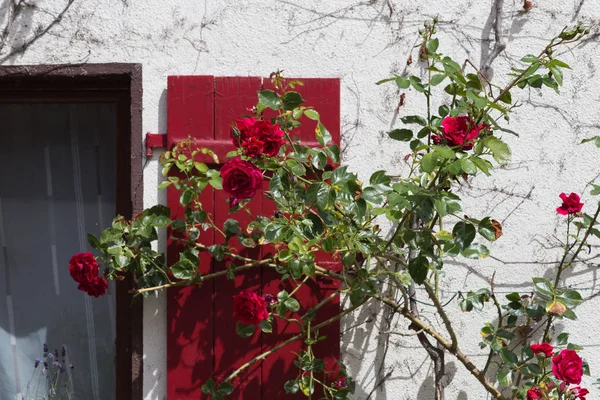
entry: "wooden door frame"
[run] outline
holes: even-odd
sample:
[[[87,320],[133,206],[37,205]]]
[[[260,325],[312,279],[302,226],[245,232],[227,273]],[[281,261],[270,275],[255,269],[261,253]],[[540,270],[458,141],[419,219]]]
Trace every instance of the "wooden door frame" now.
[[[0,66],[0,102],[54,103],[59,102],[108,102],[117,104],[117,165],[116,172],[117,213],[129,218],[143,210],[142,133],[142,64],[109,63],[111,64]],[[116,297],[116,354],[115,367],[117,400],[141,400],[143,395],[143,302],[140,296],[134,297],[129,293],[131,283],[126,280],[117,282]]]

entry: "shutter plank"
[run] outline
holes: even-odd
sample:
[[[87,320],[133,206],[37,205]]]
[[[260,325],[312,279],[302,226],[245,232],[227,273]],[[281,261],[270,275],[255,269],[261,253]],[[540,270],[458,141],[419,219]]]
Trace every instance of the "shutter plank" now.
[[[207,283],[201,288],[189,287],[168,289],[167,294],[167,391],[169,400],[195,400],[202,396],[201,387],[213,374],[213,281]],[[167,140],[170,147],[179,141],[186,139],[190,136],[195,139],[214,139],[214,78],[210,76],[170,76],[168,80],[168,127]],[[183,209],[179,205],[179,193],[170,185],[167,194],[167,203],[172,208],[172,218],[183,218]],[[168,241],[167,262],[171,265],[177,261],[180,248],[177,242]],[[210,210],[214,210],[214,191],[209,187],[203,192],[202,203]],[[202,274],[211,272],[211,256],[201,252],[199,269]],[[214,236],[212,230],[201,234],[199,241],[203,243],[214,243]]]

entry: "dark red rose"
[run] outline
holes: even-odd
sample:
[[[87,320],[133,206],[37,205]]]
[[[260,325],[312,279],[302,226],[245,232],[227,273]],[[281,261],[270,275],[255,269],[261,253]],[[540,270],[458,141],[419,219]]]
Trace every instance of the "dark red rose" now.
[[[73,279],[80,284],[80,289],[90,283],[98,276],[99,266],[95,258],[92,253],[87,252],[85,253],[78,253],[72,256],[69,262],[69,272]]]
[[[472,149],[475,141],[478,136],[480,131],[484,128],[484,124],[476,125],[472,118],[468,116],[460,116],[456,117],[445,117],[442,123],[443,136],[436,135],[432,135],[432,139],[435,144],[446,144],[451,147],[460,146],[460,150],[468,150]]]
[[[576,351],[572,350],[564,349],[559,354],[552,358],[552,372],[556,378],[570,384],[580,384],[583,373],[583,363]]]
[[[571,193],[568,197],[565,193],[561,193],[559,197],[563,200],[563,204],[555,210],[560,214],[563,215],[575,214],[581,212],[582,208],[584,204],[580,202],[580,196],[575,193]]]
[[[236,157],[227,162],[221,169],[221,174],[223,181],[223,189],[230,194],[230,204],[235,205],[242,199],[252,198],[258,189],[262,187],[263,177],[262,172],[250,162],[242,160]]]
[[[281,147],[284,143],[284,133],[277,124],[273,125],[268,121],[262,120],[258,120],[254,118],[244,118],[236,121],[237,131],[232,132],[232,139],[235,146],[241,146],[245,155],[252,157],[257,157],[261,155],[272,156],[277,155]],[[239,136],[234,134],[239,132]]]
[[[234,301],[233,308],[233,315],[237,320],[246,325],[257,325],[268,317],[267,303],[263,297],[249,290],[244,290],[233,297]]]
[[[527,400],[532,400],[543,399],[543,392],[541,388],[539,387],[531,387],[527,392]]]
[[[97,277],[83,289],[89,295],[97,298],[98,297],[105,295],[106,291],[108,287],[108,283],[104,277]]]
[[[340,389],[347,388],[347,384],[346,379],[345,377],[341,377],[336,381],[334,383],[334,388],[339,390]]]
[[[549,343],[545,342],[544,342],[540,344],[531,344],[530,347],[532,351],[536,354],[544,353],[545,357],[550,357],[552,356],[554,352],[554,348]]]
[[[573,399],[586,400],[586,397],[589,393],[590,392],[586,389],[578,386],[570,390],[570,397],[568,398]]]

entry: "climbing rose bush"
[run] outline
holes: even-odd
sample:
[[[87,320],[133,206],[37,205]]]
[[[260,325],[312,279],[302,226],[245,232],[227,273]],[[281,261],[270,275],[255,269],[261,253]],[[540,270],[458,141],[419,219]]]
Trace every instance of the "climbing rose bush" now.
[[[88,236],[104,268],[102,277],[98,277],[98,264],[90,253],[73,256],[69,268],[80,289],[96,297],[105,291],[104,279],[132,278],[132,293],[144,295],[167,288],[204,285],[210,279],[232,279],[250,270],[267,269],[279,274],[279,293],[263,293],[264,288],[244,289],[234,296],[229,318],[237,320],[236,333],[244,339],[260,334],[282,335],[283,341],[228,374],[206,381],[201,389],[206,396],[219,400],[237,391],[235,384],[249,366],[268,357],[279,357],[290,343],[301,344],[284,391],[312,398],[336,400],[351,398],[357,384],[341,362],[319,354],[317,344],[325,339],[323,328],[364,307],[377,304],[389,310],[413,333],[407,334],[424,347],[435,365],[444,365],[444,356],[452,356],[493,399],[584,399],[589,391],[580,385],[588,368],[582,356],[586,351],[570,340],[567,330],[557,334],[554,328],[557,321],[566,328],[583,299],[577,291],[562,284],[563,271],[581,267],[580,253],[600,238],[597,222],[600,209],[598,201],[582,203],[579,193],[558,195],[559,232],[564,232],[562,261],[531,281],[531,290],[498,296],[492,274],[489,286],[458,294],[456,303],[442,304],[439,286],[444,286],[446,263],[485,258],[491,253],[486,244],[502,239],[502,224],[489,215],[479,215],[463,207],[459,182],[484,179],[510,160],[511,152],[503,137],[514,133],[505,125],[521,89],[549,88],[559,92],[569,66],[555,56],[555,49],[582,39],[589,31],[579,26],[561,31],[540,53],[527,55],[513,68],[504,86],[497,85],[470,63],[460,64],[440,52],[435,20],[424,25],[418,50],[423,75],[396,75],[378,82],[395,85],[401,98],[423,96],[427,107],[414,116],[399,109],[401,125],[388,133],[410,167],[406,176],[394,176],[384,170],[376,171],[364,182],[340,163],[340,150],[319,114],[295,89],[302,83],[284,79],[278,71],[271,75],[272,90],[259,90],[256,104],[248,104],[248,113],[232,122],[232,148],[226,160],[219,160],[209,148],[198,148],[192,140],[180,141],[162,155],[161,162],[165,181],[158,186],[179,192],[180,213],[158,204],[127,220],[119,215],[99,237]],[[480,328],[483,361],[473,361],[463,350],[461,333],[445,307],[459,307],[463,312],[491,312],[495,319]],[[339,288],[315,304],[305,304],[297,291],[314,285],[319,277],[338,282]],[[201,195],[221,190],[229,195],[230,214],[225,221],[215,218],[211,208],[204,208]],[[161,229],[167,229],[171,241],[179,246],[179,257],[168,266],[155,245]],[[440,325],[433,325],[419,315],[418,303],[424,300],[435,309]],[[294,134],[300,126],[314,129],[317,146],[308,147]],[[321,312],[339,297],[343,307],[335,316]],[[339,265],[339,269],[325,268],[315,254],[324,254]],[[257,213],[252,201],[273,205],[273,213]],[[202,274],[198,267],[208,258],[214,268]],[[600,185],[590,183],[590,196],[600,195]],[[442,399],[444,386],[435,385],[436,399]],[[382,220],[393,226],[389,232],[379,228]],[[293,333],[272,328],[292,326]],[[585,139],[600,146],[600,137]],[[259,259],[245,254],[265,254]],[[556,214],[548,210],[548,220]]]

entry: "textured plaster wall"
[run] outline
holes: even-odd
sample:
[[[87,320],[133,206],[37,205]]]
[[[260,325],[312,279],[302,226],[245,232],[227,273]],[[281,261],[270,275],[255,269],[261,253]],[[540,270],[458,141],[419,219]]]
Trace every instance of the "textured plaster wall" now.
[[[43,34],[44,27],[67,5],[66,0],[27,0],[40,9],[26,9],[16,20],[0,52],[0,60],[5,64],[136,62],[143,64],[143,131],[162,132],[166,131],[166,84],[168,75],[187,74],[240,75],[266,75],[279,67],[292,77],[341,77],[342,86],[342,125],[345,162],[365,180],[374,170],[387,169],[397,176],[407,172],[403,160],[408,148],[385,137],[391,125],[400,94],[390,86],[375,86],[373,82],[404,70],[417,38],[417,30],[425,20],[439,14],[440,50],[458,60],[468,58],[479,66],[492,45],[492,0],[426,0],[421,2],[402,0],[264,0],[213,1],[166,0],[75,0],[59,21]],[[493,257],[471,263],[460,260],[447,265],[447,300],[457,291],[485,287],[495,270],[497,291],[528,290],[531,275],[543,275],[557,261],[563,226],[554,211],[560,191],[580,191],[600,170],[599,151],[591,145],[577,146],[582,138],[600,134],[600,49],[597,37],[571,50],[561,50],[561,58],[572,66],[560,97],[549,90],[513,92],[521,107],[516,109],[509,126],[521,136],[503,135],[513,147],[513,162],[491,179],[480,177],[459,188],[468,200],[464,212],[475,217],[491,214],[504,225],[504,236],[490,247]],[[415,338],[379,333],[388,330],[407,332],[405,322],[382,325],[376,309],[368,309],[343,321],[344,328],[370,320],[342,336],[343,356],[358,384],[356,399],[406,399],[432,399],[431,363]],[[493,64],[494,75],[505,83],[504,73],[523,55],[537,50],[566,24],[579,20],[598,25],[600,18],[600,0],[534,0],[531,12],[522,15],[523,1],[504,1],[505,20],[501,30],[507,41],[507,49]],[[568,324],[573,341],[587,347],[583,355],[589,362],[594,379],[600,375],[600,324],[596,258],[592,258],[588,266],[566,272],[564,284],[588,288],[581,293],[590,300],[578,309],[581,320]],[[144,386],[147,399],[165,399],[166,369],[166,313],[164,297],[147,299],[144,312],[145,340]],[[482,313],[461,314],[454,301],[446,307],[456,320],[463,350],[481,367],[485,361],[478,332],[484,321],[495,318],[489,307]],[[451,356],[447,356],[447,399],[476,400],[487,398],[477,383]],[[158,178],[156,157],[144,169],[145,206],[164,200],[155,189]],[[414,91],[406,91],[406,105],[400,113],[414,113],[422,103]],[[422,304],[422,311],[432,324],[439,325],[430,307]],[[590,399],[600,398],[600,390],[590,387],[591,377],[583,380],[592,393]],[[416,61],[408,69],[411,74],[423,74],[423,69]],[[35,35],[40,36],[22,52],[20,46]],[[586,193],[582,199],[592,207],[591,197]],[[1,14],[6,22],[6,0]],[[384,378],[385,382],[372,392],[372,388]],[[590,257],[597,255],[597,248],[592,248]],[[387,359],[382,357],[388,344]]]

